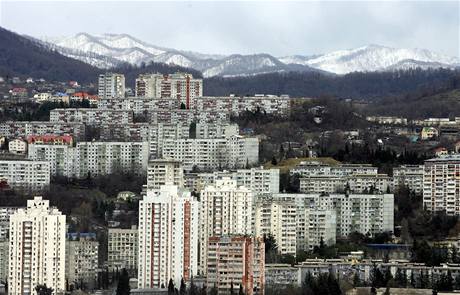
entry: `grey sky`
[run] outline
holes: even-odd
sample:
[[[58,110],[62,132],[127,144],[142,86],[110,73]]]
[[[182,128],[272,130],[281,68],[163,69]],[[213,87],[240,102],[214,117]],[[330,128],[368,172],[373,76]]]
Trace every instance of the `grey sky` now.
[[[220,53],[225,54],[238,53],[247,54],[264,52],[279,56],[296,54],[307,55],[357,47],[369,44],[377,44],[395,47],[425,48],[449,55],[460,57],[459,47],[460,21],[460,1],[447,1],[377,2],[373,1],[357,2],[268,2],[264,1],[244,2],[207,2],[187,1],[183,2],[125,1],[105,1],[101,2],[63,1],[46,2],[40,1],[14,1],[0,0],[0,25],[15,32],[37,36],[62,36],[85,32],[93,34],[112,33],[126,33],[153,44],[166,47],[209,53]]]

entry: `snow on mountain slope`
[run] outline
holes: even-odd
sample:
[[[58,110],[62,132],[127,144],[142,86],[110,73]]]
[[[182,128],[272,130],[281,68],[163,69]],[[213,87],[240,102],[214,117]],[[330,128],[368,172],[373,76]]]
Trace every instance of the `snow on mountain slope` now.
[[[46,37],[40,39],[56,45],[56,49],[63,54],[83,61],[102,68],[109,68],[118,62],[126,62],[137,65],[154,61],[188,67],[201,71],[208,77],[217,75],[224,76],[252,75],[259,73],[286,71],[315,71],[342,74],[358,71],[365,72],[404,69],[420,67],[424,69],[433,68],[458,66],[460,62],[457,58],[447,56],[422,49],[399,49],[376,45],[371,45],[349,50],[341,50],[321,55],[307,56],[296,55],[277,58],[267,54],[241,55],[237,54],[228,56],[212,54],[206,54],[159,47],[140,40],[126,34],[106,34],[99,36],[95,36],[85,33],[80,33],[70,37],[52,38]]]
[[[363,72],[391,70],[398,69],[398,63],[407,60],[411,60],[414,68],[419,61],[421,66],[427,66],[427,63],[431,63],[434,68],[436,64],[443,65],[450,65],[458,63],[458,59],[429,51],[424,49],[399,49],[376,45],[371,45],[350,50],[341,50],[322,55],[315,58],[311,58],[299,56],[295,57],[283,57],[281,61],[311,66],[311,67],[338,74],[344,74],[357,71]],[[401,69],[405,67],[402,63]]]

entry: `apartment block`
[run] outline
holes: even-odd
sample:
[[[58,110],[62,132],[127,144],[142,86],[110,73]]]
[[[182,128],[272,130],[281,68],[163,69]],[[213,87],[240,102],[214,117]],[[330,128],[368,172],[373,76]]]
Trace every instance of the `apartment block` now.
[[[199,202],[193,198],[189,192],[174,185],[163,185],[159,190],[148,190],[146,195],[139,205],[139,253],[138,288],[157,288],[168,285],[169,280],[172,279],[175,285],[179,286],[182,279],[189,281],[193,275],[198,275]]]
[[[164,143],[161,157],[174,159],[183,162],[184,169],[189,171],[195,168],[206,170],[214,169],[237,168],[241,168],[258,163],[258,151],[259,142],[257,138],[247,138],[235,135],[228,138],[196,139],[189,139],[169,140]]]
[[[334,210],[310,207],[303,198],[288,194],[258,196],[255,206],[255,224],[256,236],[261,236],[265,234],[272,234],[277,242],[279,252],[282,254],[289,254],[296,255],[297,251],[302,250],[311,250],[322,242],[326,245],[331,245],[335,244],[336,238],[336,213]]]
[[[105,97],[125,97],[125,78],[123,74],[111,73],[100,74],[98,81],[98,96],[102,98]]]
[[[33,192],[40,191],[48,187],[50,183],[50,164],[45,161],[19,160],[14,159],[12,160],[0,160],[0,181],[5,182],[10,187],[14,189]]]
[[[374,167],[370,164],[340,164],[332,165],[314,161],[309,161],[307,162],[302,162],[298,165],[290,170],[291,175],[297,174],[301,177],[322,176],[330,176],[341,177],[353,175],[378,175],[378,168]]]
[[[255,236],[260,237],[271,234],[276,241],[278,248],[278,252],[281,254],[291,254],[296,255],[297,251],[297,211],[296,203],[292,200],[279,201],[275,201],[268,199],[262,199],[257,201],[255,208]]]
[[[387,174],[353,174],[346,176],[335,176],[329,175],[309,176],[300,178],[300,192],[313,193],[319,193],[323,192],[327,193],[344,192],[346,191],[354,193],[369,193],[378,192],[383,193],[393,191],[393,181]]]
[[[66,135],[72,135],[75,139],[79,140],[85,138],[85,126],[83,123],[79,123],[75,122],[65,123],[38,121],[7,121],[0,124],[0,135],[9,138],[16,138],[20,137],[25,138],[29,136],[46,135],[57,135],[61,136]]]
[[[207,173],[198,173],[196,176],[196,185],[192,188],[198,191],[202,190],[206,185],[215,185],[217,180],[225,178],[236,180],[238,186],[243,186],[258,194],[273,193],[279,193],[279,169],[265,169],[261,166],[256,168],[244,169],[239,169],[232,171],[218,171]]]
[[[9,236],[9,226],[10,216],[14,214],[21,207],[0,207],[0,240],[7,240]]]
[[[99,244],[96,238],[96,233],[67,233],[66,250],[66,276],[68,284],[76,288],[89,288],[87,289],[95,288],[97,284],[98,264],[98,256]]]
[[[406,186],[411,190],[418,194],[421,194],[423,190],[423,185],[424,165],[401,165],[403,166],[393,168],[393,185],[395,189],[402,185]]]
[[[92,126],[97,126],[101,124],[105,124],[112,123],[116,122],[120,124],[128,124],[133,123],[133,112],[129,110],[109,110],[89,108],[65,108],[63,109],[54,109],[50,111],[50,122],[57,123],[81,123]]]
[[[238,186],[235,180],[225,178],[221,180],[217,180],[215,185],[206,186],[201,192],[200,199],[201,208],[200,215],[201,228],[200,237],[200,272],[206,275],[206,263],[208,238],[212,236],[218,236],[235,234],[242,235],[250,235],[254,234],[253,210],[254,196],[253,192],[246,187]]]
[[[428,160],[425,161],[423,179],[423,204],[425,209],[433,212],[444,211],[449,215],[460,215],[460,154],[454,154]]]
[[[124,268],[131,272],[136,272],[138,265],[139,239],[139,232],[136,225],[129,229],[115,228],[108,228],[108,261],[107,263],[110,270],[122,269]]]
[[[76,144],[74,162],[75,166],[74,173],[75,177],[80,178],[84,178],[89,175],[94,176],[106,175],[114,173],[131,173],[141,175],[146,175],[149,153],[148,142],[80,142]]]
[[[5,238],[0,238],[0,282],[4,284],[6,284],[8,279],[9,273],[9,239]]]
[[[209,238],[207,257],[206,261],[208,272],[206,278],[206,282],[207,286],[215,286],[219,294],[225,294],[230,292],[232,285],[235,291],[242,287],[243,292],[248,295],[264,293],[265,275],[265,246],[262,238],[246,236],[214,236]]]
[[[15,295],[30,294],[35,294],[34,287],[40,284],[44,284],[53,289],[53,295],[65,292],[65,251],[66,243],[65,239],[66,223],[66,217],[57,209],[49,206],[49,201],[43,200],[40,196],[33,199],[27,201],[27,208],[19,210],[10,217],[10,229],[9,266],[10,272],[8,280],[8,288],[9,294]]]
[[[169,159],[155,159],[149,161],[148,165],[147,174],[147,190],[159,190],[163,186],[167,184],[171,185],[175,185],[179,187],[184,187],[184,173],[183,168],[181,162]]]
[[[328,221],[328,225],[317,224],[326,228],[333,227],[335,217],[336,231],[336,237],[345,237],[354,232],[358,232],[364,234],[374,235],[383,232],[393,232],[394,228],[394,194],[273,194],[272,199],[277,202],[280,201],[294,201],[298,209],[300,224],[296,227],[299,229],[298,238],[299,247],[305,248],[305,243],[308,243],[306,234],[302,238],[302,233],[306,232],[306,226],[314,225],[305,216],[306,213],[309,217],[314,211],[326,210],[335,212],[325,212],[329,217],[323,220]],[[334,237],[330,235],[327,237],[323,237],[323,242],[328,243],[328,240],[334,241]],[[301,223],[302,217],[306,221]],[[321,217],[312,215],[313,218]]]
[[[35,161],[45,161],[49,163],[50,168],[50,172],[52,176],[58,176],[73,177],[75,168],[74,162],[75,158],[75,148],[68,145],[44,144],[37,143],[29,144],[28,155],[28,159]]]

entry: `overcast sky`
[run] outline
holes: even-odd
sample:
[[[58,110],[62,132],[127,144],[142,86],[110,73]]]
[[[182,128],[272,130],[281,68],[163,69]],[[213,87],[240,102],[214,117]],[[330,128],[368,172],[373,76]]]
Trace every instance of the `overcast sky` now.
[[[247,54],[264,52],[278,56],[297,54],[305,55],[316,54],[374,44],[396,47],[424,48],[450,55],[460,57],[459,47],[460,23],[460,1],[432,1],[378,2],[373,1],[355,2],[268,2],[264,1],[242,2],[207,2],[187,1],[183,2],[129,1],[105,1],[101,2],[65,1],[44,2],[40,1],[14,1],[0,0],[0,26],[22,34],[28,34],[34,36],[65,36],[83,32],[92,34],[113,33],[126,33],[153,44],[165,47],[209,53],[217,53],[226,54],[237,53]]]

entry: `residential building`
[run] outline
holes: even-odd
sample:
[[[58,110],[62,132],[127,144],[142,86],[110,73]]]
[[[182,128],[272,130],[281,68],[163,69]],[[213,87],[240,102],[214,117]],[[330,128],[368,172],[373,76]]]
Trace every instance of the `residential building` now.
[[[10,216],[14,214],[20,208],[18,207],[0,207],[0,240],[7,240],[9,236],[9,226]]]
[[[297,208],[296,204],[293,200],[277,201],[266,199],[260,199],[255,206],[255,236],[259,237],[266,236],[270,234],[274,237],[278,248],[277,249],[280,254],[289,254],[296,255],[297,251]]]
[[[31,141],[35,143],[29,144],[28,155],[28,159],[35,161],[47,161],[50,167],[50,172],[52,176],[62,176],[72,178],[74,174],[76,168],[75,163],[75,148],[72,147],[66,144],[56,144],[42,143]]]
[[[147,171],[147,190],[159,190],[162,186],[167,184],[171,184],[175,185],[179,187],[184,187],[184,173],[183,168],[181,162],[169,159],[155,159],[149,161]]]
[[[205,139],[187,139],[169,140],[164,142],[162,154],[162,158],[171,158],[183,162],[184,169],[189,171],[195,168],[206,170],[222,168],[241,168],[258,163],[258,149],[259,143],[258,138],[247,138],[240,136],[232,136],[229,138]]]
[[[424,165],[401,165],[403,166],[393,168],[393,186],[395,190],[399,187],[403,185],[407,187],[412,191],[418,194],[421,194],[423,190],[423,183]]]
[[[74,174],[76,178],[84,178],[90,175],[93,177],[101,175],[106,175],[114,173],[130,173],[138,175],[146,175],[149,155],[148,146],[148,142],[80,142],[76,144],[75,152],[74,165],[75,169]]]
[[[201,191],[200,200],[201,209],[200,220],[201,224],[200,241],[200,271],[204,276],[207,272],[206,265],[208,238],[212,236],[233,235],[231,234],[246,235],[254,235],[253,212],[254,195],[252,191],[245,187],[237,185],[236,181],[228,178],[224,178],[220,180],[216,180],[216,184],[207,186]]]
[[[171,278],[175,285],[179,286],[182,279],[189,281],[193,275],[198,275],[198,256],[199,202],[193,198],[189,192],[170,183],[161,186],[159,190],[148,190],[146,195],[139,205],[139,253],[138,288],[156,288],[167,286]]]
[[[65,292],[65,247],[66,217],[56,208],[49,206],[49,200],[43,200],[40,196],[27,201],[27,208],[19,210],[10,217],[10,229],[9,266],[10,272],[8,280],[8,288],[9,294],[15,295],[32,294],[36,293],[34,289],[38,284],[44,284],[53,289],[53,294],[59,294]]]
[[[88,108],[66,108],[62,109],[54,109],[50,111],[50,122],[59,123],[83,123],[87,125],[93,126],[97,126],[101,124],[105,124],[112,123],[116,122],[120,124],[128,124],[133,123],[133,112],[129,110],[111,110]]]
[[[27,142],[21,138],[17,138],[12,140],[11,140],[8,145],[9,152],[15,154],[25,154],[27,151]]]
[[[48,187],[50,183],[50,164],[45,161],[20,160],[13,159],[11,160],[0,160],[0,181],[4,181],[10,187],[14,189],[33,192],[40,191]]]
[[[121,98],[125,97],[125,78],[123,74],[111,73],[107,73],[99,75],[98,86],[98,97],[104,97]]]
[[[76,288],[86,288],[91,289],[97,287],[98,265],[98,256],[99,244],[96,238],[96,233],[67,233],[66,250],[66,276],[68,284]]]
[[[108,259],[107,263],[110,270],[123,269],[123,268],[127,269],[131,273],[137,273],[136,271],[138,266],[139,236],[137,226],[133,226],[129,229],[115,228],[108,228]]]
[[[349,176],[354,174],[363,175],[374,175],[378,174],[378,168],[374,167],[370,164],[334,164],[336,165],[327,164],[315,161],[310,161],[306,162],[302,162],[294,168],[289,171],[291,175],[297,174],[301,177],[322,176],[333,176],[340,177]]]
[[[426,160],[424,165],[423,184],[423,205],[426,210],[434,212],[444,211],[447,215],[460,215],[460,154],[454,154],[437,158]]]
[[[0,283],[5,284],[7,283],[9,274],[9,239],[7,238],[0,238]]]
[[[290,254],[295,255],[300,250],[311,250],[322,243],[326,245],[331,245],[335,244],[336,238],[336,210],[310,207],[306,199],[302,196],[298,198],[289,194],[272,195],[259,196],[255,204],[255,228],[256,236],[260,236],[272,234],[276,241],[278,246],[278,251],[282,254]]]
[[[241,286],[245,295],[264,294],[265,276],[265,246],[262,237],[238,236],[229,236],[214,236],[209,238],[207,256],[206,260],[208,272],[206,276],[206,286],[215,286],[219,294],[229,293],[231,289],[238,290]]]
[[[8,121],[6,122],[0,123],[0,133],[1,135],[10,139],[20,137],[25,138],[32,135],[34,136],[41,135],[71,135],[77,140],[84,139],[85,135],[85,125],[82,123],[77,123],[73,122],[69,123],[47,122],[41,121]]]
[[[237,186],[244,186],[257,194],[272,193],[279,193],[279,169],[265,169],[261,166],[256,168],[244,169],[239,169],[232,171],[218,171],[207,173],[198,173],[195,188],[198,192],[208,185],[214,185],[218,179],[221,179],[227,177],[237,181]]]
[[[68,135],[60,135],[62,136],[56,135],[31,135],[27,137],[27,143],[30,144],[47,144],[60,145],[64,145],[73,146],[73,140],[72,136]]]

